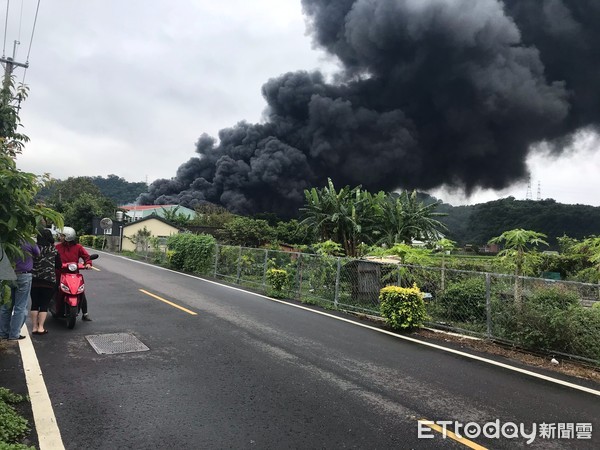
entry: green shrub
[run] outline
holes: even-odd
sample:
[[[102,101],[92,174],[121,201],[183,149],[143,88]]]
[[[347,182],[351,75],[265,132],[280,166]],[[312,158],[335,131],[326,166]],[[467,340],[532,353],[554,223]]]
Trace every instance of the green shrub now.
[[[0,448],[5,449],[21,449],[30,448],[18,443],[29,430],[28,421],[17,413],[12,404],[19,403],[27,400],[24,396],[17,395],[5,388],[0,387]]]
[[[221,275],[230,277],[237,276],[238,264],[239,266],[238,260],[240,256],[240,247],[226,246],[221,245],[218,249],[218,271]]]
[[[319,296],[333,299],[335,288],[335,282],[337,274],[337,266],[338,262],[336,257],[325,255],[311,257],[304,270],[304,279],[308,282],[309,288],[314,292],[318,293]],[[294,274],[296,273],[296,269],[294,268]],[[292,271],[291,267],[288,272]]]
[[[386,319],[386,323],[394,330],[408,330],[422,326],[427,317],[425,306],[423,299],[423,295],[418,287],[415,285],[411,288],[404,288],[396,286],[388,286],[381,289],[379,297],[381,315]]]
[[[442,295],[439,296],[438,302],[443,311],[444,317],[450,320],[454,320],[466,322],[484,322],[486,319],[486,287],[484,278],[468,278],[461,281],[449,283]]]
[[[95,249],[100,249],[100,251],[103,247],[105,242],[105,236],[93,236],[93,238],[92,247]]]
[[[170,266],[177,270],[182,270],[188,272],[204,274],[209,273],[214,263],[214,254],[216,246],[216,241],[213,236],[204,234],[180,233],[170,236],[167,241],[167,245],[169,250],[169,262]]]
[[[597,284],[600,280],[600,273],[597,268],[593,267],[589,267],[581,270],[576,273],[573,280],[580,282]]]
[[[174,255],[177,253],[173,250],[166,250],[166,261],[169,266],[174,267],[173,261]]]
[[[93,246],[95,236],[91,235],[83,235],[79,237],[79,243],[84,246],[89,247]]]
[[[160,242],[161,244],[161,238],[155,237],[154,236],[149,239],[150,243],[150,247],[152,250],[152,264],[162,265],[166,261],[166,257],[165,253],[161,247]]]
[[[580,299],[578,295],[575,291],[567,289],[560,285],[535,290],[533,294],[527,296],[527,303],[530,307],[543,309],[566,310],[573,306],[580,305]]]
[[[570,333],[570,337],[566,351],[569,353],[595,360],[600,364],[600,303],[595,303],[592,308],[588,308],[580,306],[572,307],[568,316],[566,325]]]
[[[527,296],[521,308],[513,303],[504,307],[502,320],[505,336],[520,345],[527,348],[550,350],[568,352],[571,345],[572,335],[570,319],[577,309],[582,308],[578,296],[575,292],[567,290],[559,286],[541,289]]]
[[[267,281],[273,292],[272,293],[274,296],[279,297],[283,295],[283,290],[287,287],[288,283],[288,274],[286,270],[274,268],[270,268],[272,269],[268,269],[266,275]]]

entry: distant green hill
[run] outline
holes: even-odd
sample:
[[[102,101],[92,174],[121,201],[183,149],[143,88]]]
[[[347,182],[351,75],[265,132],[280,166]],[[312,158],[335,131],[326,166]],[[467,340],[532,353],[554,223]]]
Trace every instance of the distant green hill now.
[[[138,197],[142,193],[147,191],[147,184],[144,182],[129,182],[122,178],[115,175],[109,175],[105,178],[100,176],[90,177],[71,177],[66,181],[78,182],[78,180],[89,180],[95,185],[103,196],[108,198],[113,201],[116,205],[121,205],[133,203]],[[42,189],[38,193],[36,197],[39,200],[46,200],[52,197],[59,186],[64,186],[65,181],[59,179],[55,179],[50,182]]]
[[[118,205],[123,205],[133,203],[140,194],[147,191],[147,184],[144,182],[129,182],[124,179],[112,174],[104,178],[99,176],[91,177],[91,181],[98,187],[103,195],[113,200]]]
[[[509,197],[500,200],[468,206],[453,206],[445,203],[441,204],[437,211],[449,214],[439,219],[448,226],[448,237],[462,246],[468,243],[479,245],[487,243],[489,239],[511,229],[520,228],[541,232],[547,235],[549,244],[553,248],[557,246],[556,238],[565,235],[573,238],[580,239],[587,236],[600,234],[600,208],[587,205],[580,205],[562,204],[550,199],[538,201],[527,200],[523,201],[517,200],[513,197]]]

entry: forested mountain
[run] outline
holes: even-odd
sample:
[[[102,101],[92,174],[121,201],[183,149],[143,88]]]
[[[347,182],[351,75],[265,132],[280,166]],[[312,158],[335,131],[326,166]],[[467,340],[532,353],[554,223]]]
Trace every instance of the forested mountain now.
[[[125,179],[112,174],[105,178],[98,176],[90,178],[91,180],[100,190],[103,195],[111,199],[118,205],[123,205],[133,203],[140,194],[147,191],[147,184],[144,182],[128,182]]]
[[[528,200],[516,200],[513,196],[495,201],[467,206],[453,206],[447,203],[440,203],[436,211],[448,215],[437,218],[448,227],[446,236],[462,247],[466,244],[481,245],[506,231],[517,228],[521,228],[546,234],[551,248],[556,248],[556,238],[565,235],[578,240],[593,235],[600,235],[600,208],[587,205],[562,204],[550,199],[538,201]],[[129,182],[115,175],[109,175],[105,178],[99,176],[70,178],[64,181],[52,180],[38,194],[37,198],[55,204],[69,200],[70,193],[89,192],[94,186],[99,190],[101,195],[113,201],[115,205],[122,205],[134,202],[142,192],[146,192],[148,186],[143,182]],[[426,204],[438,201],[436,198],[419,192],[418,199]]]
[[[536,231],[546,234],[551,247],[556,246],[556,238],[565,235],[578,239],[588,236],[600,234],[600,207],[581,205],[562,204],[550,199],[538,201],[527,200],[523,201],[517,200],[513,196],[503,199],[475,205],[454,207],[446,203],[441,204],[437,211],[449,214],[439,219],[448,226],[448,237],[462,245],[469,243],[479,245],[487,243],[489,239],[511,229],[520,228]]]
[[[57,192],[60,191],[59,197],[66,198],[70,195],[68,191],[76,192],[81,190],[82,186],[86,186],[86,180],[98,188],[100,194],[105,197],[111,200],[118,206],[133,203],[141,193],[146,192],[148,185],[144,182],[129,182],[123,178],[112,174],[104,178],[100,176],[90,177],[71,177],[66,180],[54,179],[47,183],[45,187],[37,194],[37,199],[46,201],[58,195]]]

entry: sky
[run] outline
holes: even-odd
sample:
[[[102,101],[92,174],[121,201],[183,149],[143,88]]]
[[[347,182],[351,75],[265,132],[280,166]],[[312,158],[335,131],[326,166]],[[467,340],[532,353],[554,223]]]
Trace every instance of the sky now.
[[[22,62],[28,58],[30,67],[15,72],[18,82],[24,79],[30,90],[29,98],[22,104],[21,117],[24,132],[31,140],[16,161],[21,170],[63,179],[72,176],[104,176],[115,174],[132,182],[174,178],[179,167],[195,155],[195,143],[203,132],[217,138],[219,130],[243,121],[260,124],[267,104],[260,91],[264,83],[287,72],[318,69],[330,77],[339,67],[338,60],[316,47],[307,32],[300,0],[203,0],[180,2],[161,0],[85,0],[41,0],[33,40],[31,34],[37,0],[10,1],[3,53],[11,57],[15,38],[20,41],[15,60]],[[533,146],[527,159],[532,197],[549,198],[562,203],[576,203],[600,206],[600,137],[583,131],[571,146],[556,159],[543,144]],[[451,204],[473,204],[510,196],[525,200],[528,185],[525,180],[500,191],[475,190],[470,197],[443,188],[431,190],[431,194]]]

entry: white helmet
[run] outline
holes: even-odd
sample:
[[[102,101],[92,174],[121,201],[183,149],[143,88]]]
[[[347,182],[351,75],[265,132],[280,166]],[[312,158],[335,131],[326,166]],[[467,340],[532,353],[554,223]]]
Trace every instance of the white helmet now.
[[[59,232],[65,236],[65,241],[70,242],[71,242],[75,241],[76,237],[76,233],[74,229],[70,227],[63,227],[64,228]]]

